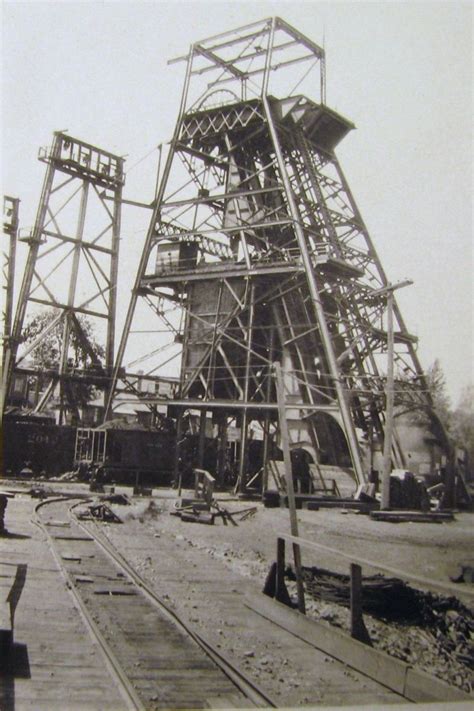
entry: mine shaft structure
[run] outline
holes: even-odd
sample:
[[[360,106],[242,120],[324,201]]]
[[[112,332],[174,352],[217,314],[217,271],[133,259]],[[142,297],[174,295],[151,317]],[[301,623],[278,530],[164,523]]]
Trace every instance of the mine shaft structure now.
[[[3,350],[3,360],[6,354],[12,329],[15,271],[16,252],[19,223],[19,208],[20,202],[19,198],[4,196],[3,205],[3,233],[4,237],[3,252],[2,277],[3,299],[2,322]]]
[[[55,132],[51,147],[40,149],[39,158],[47,166],[35,222],[31,231],[19,238],[28,245],[28,254],[11,333],[5,355],[3,382],[6,405],[11,399],[14,376],[20,374],[37,381],[38,399],[34,410],[40,413],[59,390],[60,424],[64,422],[68,412],[78,418],[78,388],[95,385],[108,391],[114,360],[117,279],[122,189],[124,183],[123,158],[74,138],[63,132]],[[40,372],[27,360],[53,332],[60,335],[54,342],[55,353],[51,363],[44,364]],[[30,319],[46,311],[49,317],[40,320],[31,340],[24,344],[24,333]],[[92,344],[92,331],[105,345],[103,354],[99,354]],[[74,353],[83,352],[81,363],[75,362]]]
[[[222,453],[229,423],[239,432],[238,486],[243,491],[248,480],[246,464],[253,431],[262,433],[265,464],[270,455],[270,437],[278,443],[278,396],[274,365],[281,362],[290,446],[306,448],[316,462],[326,458],[349,468],[356,483],[366,483],[369,467],[363,444],[384,435],[387,279],[334,150],[354,125],[325,105],[325,57],[323,49],[279,18],[272,18],[193,44],[186,56],[176,59],[186,64],[184,87],[175,131],[171,141],[131,299],[114,374],[115,387],[126,349],[134,334],[136,305],[146,303],[150,310],[150,332],[169,331],[169,343],[147,338],[151,351],[168,361],[167,347],[177,349],[181,364],[179,385],[169,403],[178,415],[188,410],[200,411],[202,437],[210,414]],[[415,350],[416,339],[408,333],[396,302],[394,306],[397,407],[430,409],[431,402]],[[301,95],[297,90],[316,70],[317,100]],[[394,436],[392,452],[393,466],[405,466],[404,454]]]

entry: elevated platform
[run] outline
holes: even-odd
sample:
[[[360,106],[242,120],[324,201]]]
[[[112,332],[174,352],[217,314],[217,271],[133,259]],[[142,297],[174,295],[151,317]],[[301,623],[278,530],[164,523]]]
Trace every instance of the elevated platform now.
[[[291,128],[298,127],[302,129],[306,137],[313,143],[326,152],[333,152],[336,147],[351,130],[355,128],[354,124],[336,112],[325,105],[316,103],[301,95],[280,100],[272,100],[272,106],[280,121],[291,126]]]
[[[301,94],[282,99],[269,97],[276,119],[294,128],[296,126],[302,129],[308,139],[325,151],[331,153],[349,131],[355,128],[353,123],[325,105],[315,103]],[[265,120],[265,108],[259,98],[188,112],[183,121],[180,138],[183,147],[192,142],[194,152],[199,142],[208,146],[212,145],[214,139],[220,139],[222,132],[241,130]],[[212,156],[201,152],[205,159],[213,162]]]
[[[282,274],[299,273],[304,273],[304,267],[300,260],[282,261],[273,261],[261,259],[251,263],[250,267],[243,263],[226,260],[219,262],[198,264],[192,267],[178,263],[165,267],[157,274],[143,276],[142,285],[166,287],[173,286],[184,281],[200,281],[210,279],[237,278],[278,276]],[[341,259],[333,258],[327,255],[315,255],[314,260],[314,265],[317,270],[335,276],[350,278],[356,278],[362,275],[362,271]]]

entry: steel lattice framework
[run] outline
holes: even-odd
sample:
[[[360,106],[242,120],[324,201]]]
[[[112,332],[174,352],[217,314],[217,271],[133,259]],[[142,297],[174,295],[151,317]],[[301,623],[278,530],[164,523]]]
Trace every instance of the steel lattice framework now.
[[[278,360],[283,366],[291,443],[304,442],[316,452],[341,446],[331,422],[335,419],[342,428],[356,481],[366,481],[367,468],[361,448],[362,436],[383,438],[386,334],[385,318],[386,298],[383,293],[388,281],[335,154],[335,147],[354,126],[325,105],[324,50],[277,17],[194,44],[185,58],[186,76],[179,114],[140,263],[116,364],[115,381],[131,336],[137,302],[145,301],[154,313],[154,323],[172,336],[166,347],[155,344],[154,355],[178,348],[181,359],[180,383],[172,403],[214,413],[215,421],[235,415],[241,430],[240,477],[244,483],[249,422],[259,420],[266,435],[278,416],[274,364]],[[395,365],[398,381],[398,407],[431,409],[431,401],[414,348],[416,339],[409,334],[395,304]],[[319,71],[319,96],[316,102],[290,90],[314,68]],[[404,455],[395,437],[393,452],[394,466],[404,466]],[[275,83],[284,96],[280,99],[272,88]],[[306,72],[299,77],[300,64]]]
[[[10,394],[13,374],[24,370],[27,357],[37,348],[48,334],[59,325],[63,329],[58,364],[42,375],[49,381],[35,410],[42,410],[60,383],[61,420],[67,409],[77,413],[77,406],[72,395],[71,384],[75,382],[92,383],[108,388],[114,361],[114,338],[116,311],[116,294],[122,190],[124,179],[122,158],[60,132],[55,132],[52,146],[40,150],[39,158],[47,167],[34,227],[28,235],[19,238],[28,243],[29,249],[4,368],[4,393]],[[25,319],[43,309],[53,309],[55,314],[27,347],[21,346]],[[105,344],[105,371],[91,345],[89,336],[81,320],[84,315],[92,326],[98,328]],[[89,369],[82,371],[70,360],[72,334],[88,355]]]

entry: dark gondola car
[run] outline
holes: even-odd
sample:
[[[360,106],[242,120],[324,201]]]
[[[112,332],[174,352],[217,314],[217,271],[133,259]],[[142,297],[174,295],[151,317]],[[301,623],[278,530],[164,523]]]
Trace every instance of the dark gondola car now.
[[[101,477],[104,482],[151,486],[165,486],[171,483],[174,467],[175,445],[175,434],[155,429],[135,428],[103,428],[78,428],[76,438],[75,465],[86,464],[90,469],[101,469]]]

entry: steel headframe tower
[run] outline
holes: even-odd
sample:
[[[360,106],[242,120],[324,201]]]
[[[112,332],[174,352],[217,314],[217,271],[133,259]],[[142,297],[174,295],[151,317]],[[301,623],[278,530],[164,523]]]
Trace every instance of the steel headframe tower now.
[[[15,272],[16,250],[19,221],[19,207],[20,199],[8,196],[4,196],[3,209],[3,230],[5,243],[3,249],[2,286],[4,291],[3,308],[2,316],[3,324],[2,332],[3,336],[3,363],[5,359],[5,353],[8,346],[12,328],[14,287]]]
[[[239,482],[244,486],[250,422],[261,422],[266,456],[268,432],[278,420],[274,362],[282,362],[290,446],[304,446],[318,457],[322,450],[343,451],[358,483],[366,481],[366,469],[360,441],[378,434],[383,439],[386,329],[383,324],[387,297],[377,293],[389,284],[335,154],[335,147],[354,126],[325,105],[325,61],[323,49],[277,17],[195,43],[186,56],[173,61],[186,61],[186,74],[179,113],[130,303],[116,365],[115,380],[132,330],[137,302],[143,299],[172,338],[167,344],[151,343],[155,355],[177,347],[181,358],[180,384],[173,400],[174,406],[201,410],[203,423],[207,411],[221,430],[233,415],[241,431]],[[414,345],[416,339],[409,335],[395,303],[395,365],[407,407],[430,406]],[[319,73],[317,102],[295,92],[314,67]],[[402,465],[403,455],[394,439],[393,464]],[[274,84],[283,95],[280,99],[271,91]],[[172,318],[176,309],[182,317]]]
[[[19,239],[30,246],[4,366],[4,389],[6,403],[11,389],[13,373],[22,371],[34,376],[25,365],[26,359],[59,324],[62,331],[57,363],[41,375],[47,384],[35,410],[41,411],[60,383],[61,422],[67,409],[77,413],[77,406],[72,395],[71,384],[77,382],[97,385],[109,389],[114,360],[114,337],[122,187],[124,183],[123,159],[61,132],[55,132],[52,147],[40,149],[39,158],[47,167],[34,227],[28,235]],[[25,319],[44,309],[52,310],[55,317],[50,317],[27,348],[21,346]],[[97,335],[105,344],[105,371],[91,344],[82,317],[99,331]],[[89,368],[81,370],[71,359],[72,337],[87,355]]]

